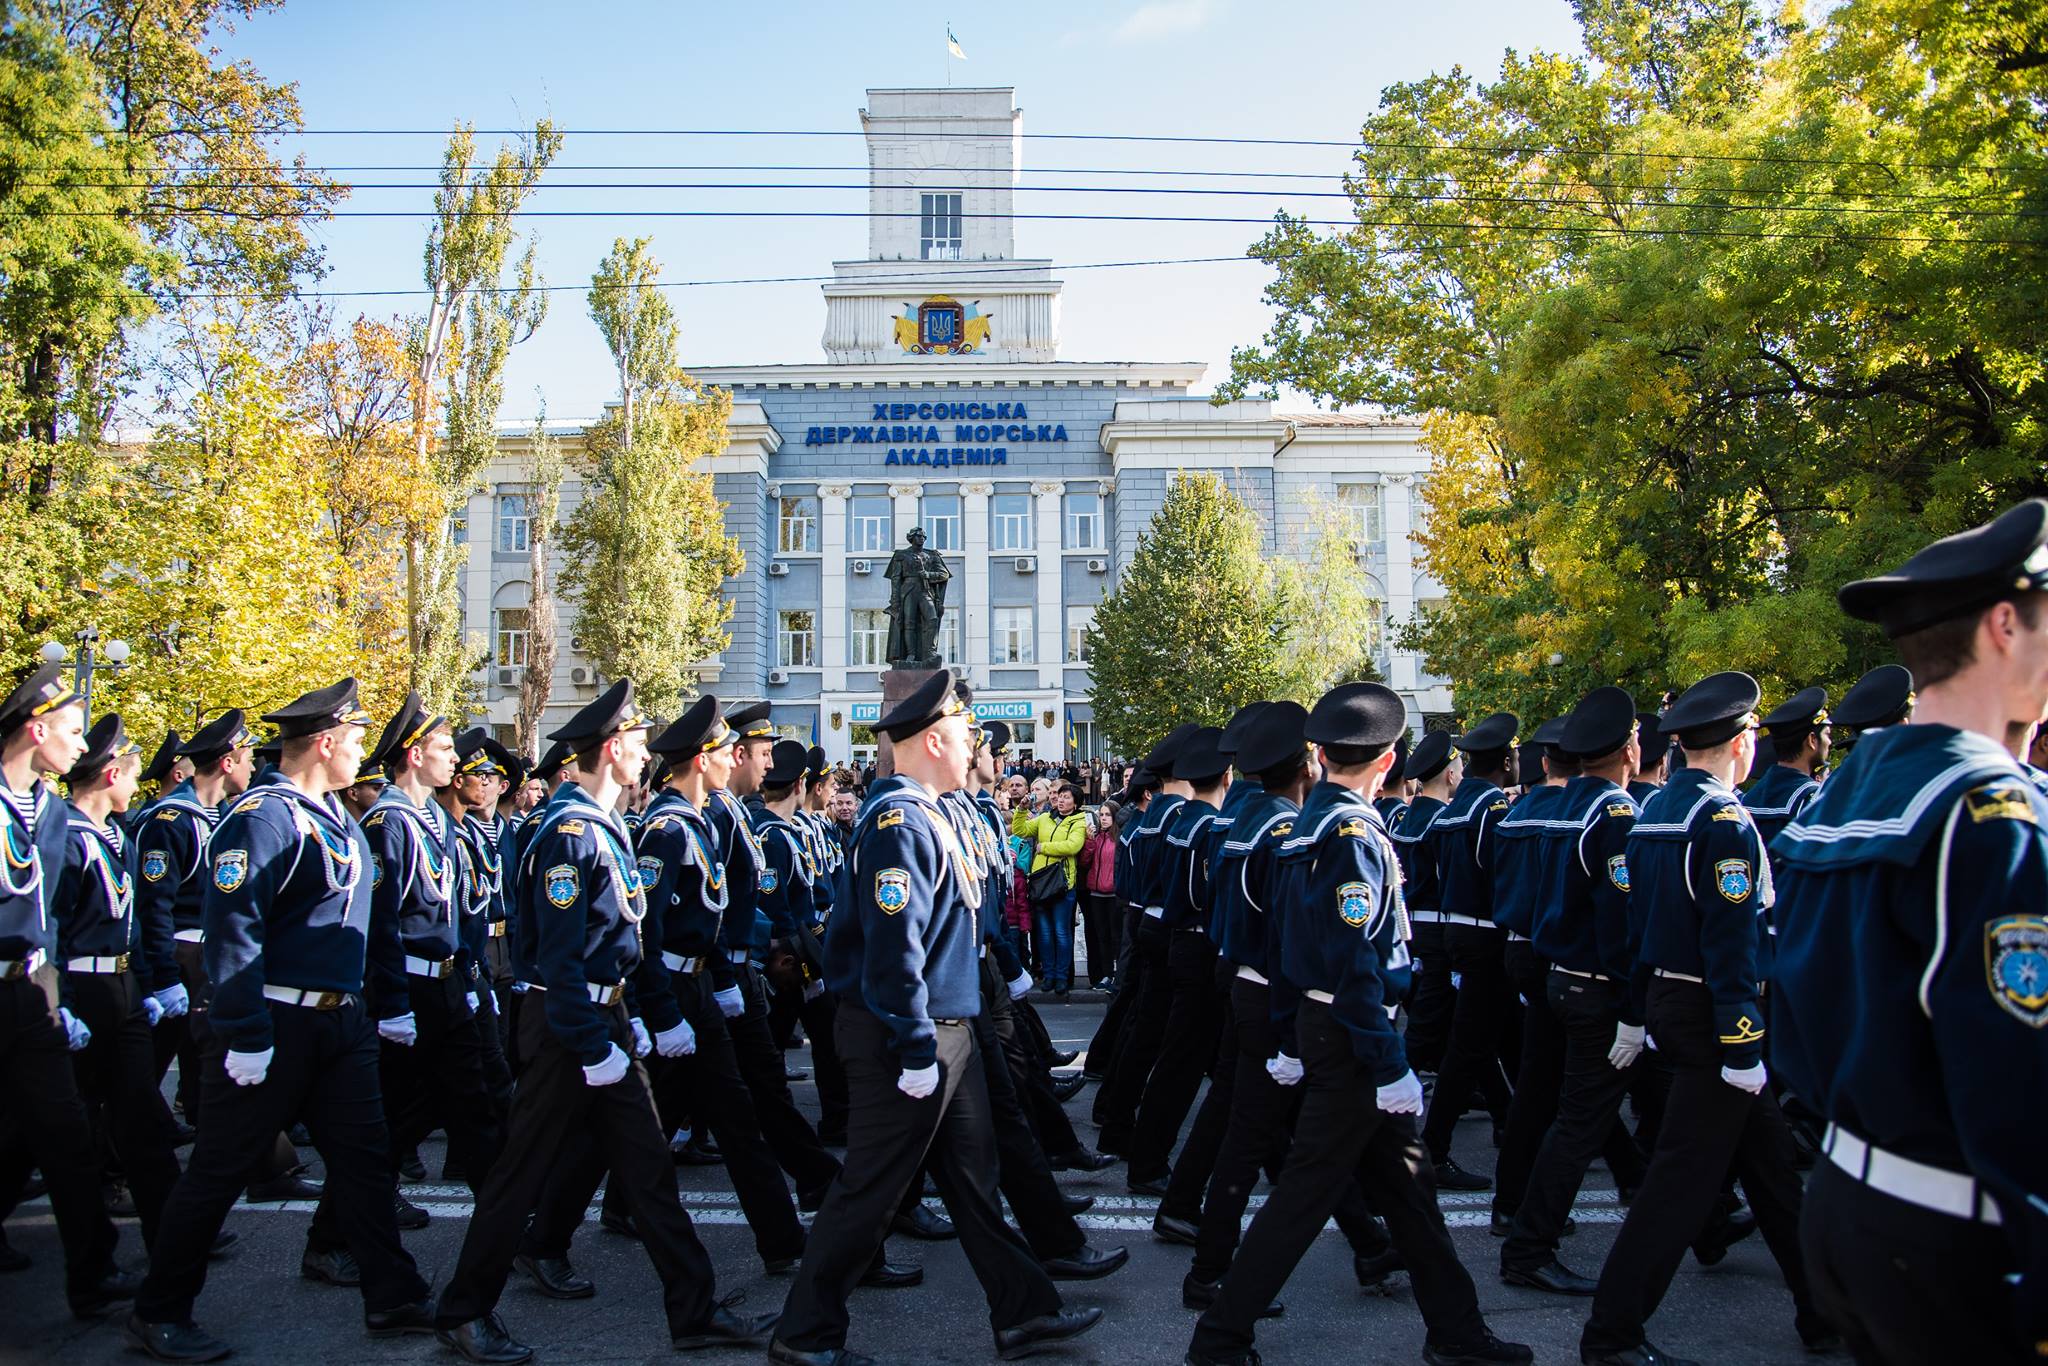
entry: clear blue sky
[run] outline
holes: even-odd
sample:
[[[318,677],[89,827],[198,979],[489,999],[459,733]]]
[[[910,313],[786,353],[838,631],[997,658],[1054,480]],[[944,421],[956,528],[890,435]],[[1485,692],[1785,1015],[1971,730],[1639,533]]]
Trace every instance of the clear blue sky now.
[[[1295,3],[1201,0],[1003,6],[813,3],[703,7],[671,3],[537,4],[514,0],[296,0],[220,38],[223,55],[252,60],[269,80],[297,82],[309,131],[302,147],[315,164],[413,168],[340,172],[349,182],[408,182],[416,188],[358,189],[343,210],[426,210],[443,136],[322,136],[320,129],[513,127],[544,114],[571,133],[550,182],[606,180],[862,182],[864,171],[807,173],[578,171],[573,167],[785,163],[859,169],[864,157],[859,137],[741,138],[602,136],[575,129],[821,129],[857,133],[866,88],[945,83],[947,20],[970,59],[951,64],[955,84],[1015,86],[1026,131],[1353,140],[1384,86],[1455,66],[1490,77],[1506,49],[1579,50],[1567,0],[1458,0]],[[863,219],[659,219],[646,210],[704,207],[865,211],[863,190],[583,189],[560,186],[536,194],[535,209],[605,209],[603,218],[533,219],[547,281],[580,287],[555,296],[547,322],[510,362],[504,418],[523,421],[543,389],[552,418],[589,419],[613,393],[613,377],[579,289],[615,236],[649,235],[670,280],[818,274],[867,250]],[[1262,335],[1264,267],[1239,264],[1064,272],[1064,360],[1206,361],[1211,386],[1226,373],[1230,350]],[[673,290],[687,363],[716,364],[817,361],[825,309],[816,283]],[[1026,184],[1084,183],[1055,169],[1116,167],[1341,173],[1343,149],[1026,141]],[[1260,235],[1259,224],[1018,223],[1018,254],[1070,263],[1235,254]],[[332,290],[419,288],[424,218],[342,218],[320,227]],[[1265,219],[1278,205],[1343,211],[1343,200],[1290,200],[1262,189],[1258,196],[1019,195],[1020,211],[1189,213]],[[342,317],[419,309],[419,299],[341,300]]]

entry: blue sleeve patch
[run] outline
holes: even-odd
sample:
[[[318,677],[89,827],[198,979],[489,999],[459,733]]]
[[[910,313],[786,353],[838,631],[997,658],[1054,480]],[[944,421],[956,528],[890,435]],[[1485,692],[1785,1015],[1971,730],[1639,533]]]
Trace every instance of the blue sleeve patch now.
[[[1336,889],[1340,914],[1345,923],[1354,928],[1362,928],[1370,918],[1372,904],[1371,887],[1365,882],[1345,882]]]
[[[773,865],[764,863],[759,870],[758,884],[760,892],[772,894],[778,890],[779,884],[779,875]]]
[[[1994,1001],[2007,1013],[2036,1029],[2048,1024],[2048,918],[2024,915],[1998,917],[1987,924],[1985,931],[1987,977]]]
[[[576,867],[570,864],[560,864],[547,870],[544,881],[545,892],[549,902],[558,908],[565,909],[574,904],[578,898],[580,886],[579,873]]]
[[[1630,877],[1625,855],[1616,854],[1607,860],[1607,871],[1611,882],[1618,889],[1626,893],[1631,889]]]
[[[877,872],[874,895],[877,906],[887,915],[896,915],[908,906],[910,882],[908,870],[900,868],[889,868]]]
[[[1717,861],[1715,868],[1716,887],[1728,901],[1739,903],[1750,896],[1753,885],[1750,861],[1736,858]]]
[[[248,871],[248,852],[243,849],[224,850],[216,856],[213,871],[213,880],[219,890],[229,893],[236,891],[245,882]]]
[[[159,881],[167,875],[169,870],[168,853],[163,850],[152,849],[146,852],[142,860],[141,871],[144,879],[153,883]]]

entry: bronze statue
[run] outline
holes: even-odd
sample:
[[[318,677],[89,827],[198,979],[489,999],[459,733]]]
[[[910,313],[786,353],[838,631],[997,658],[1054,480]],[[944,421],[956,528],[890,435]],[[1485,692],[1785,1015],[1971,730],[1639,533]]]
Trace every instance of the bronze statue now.
[[[893,668],[932,669],[942,667],[938,652],[938,640],[950,571],[939,553],[924,549],[925,534],[921,528],[912,528],[907,534],[908,546],[895,551],[885,573],[892,586],[888,610],[891,620],[885,657]]]

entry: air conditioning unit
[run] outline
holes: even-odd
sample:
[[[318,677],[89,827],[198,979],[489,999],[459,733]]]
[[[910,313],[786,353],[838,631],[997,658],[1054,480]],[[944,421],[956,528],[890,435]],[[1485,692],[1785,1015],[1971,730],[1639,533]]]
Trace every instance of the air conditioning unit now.
[[[585,666],[578,666],[570,669],[570,682],[576,686],[593,686],[596,681],[596,672],[593,668]]]
[[[779,685],[788,683],[790,675],[786,669],[770,669],[767,676],[767,680],[770,685]]]
[[[572,651],[576,653],[581,654],[586,652],[585,642],[583,638],[579,635],[572,634],[570,641]]]
[[[872,560],[864,558],[850,560],[850,566],[853,573],[863,575],[873,573],[873,564]]]
[[[497,685],[502,688],[511,688],[520,686],[520,669],[511,667],[501,667],[496,670]]]
[[[1109,567],[1109,561],[1105,558],[1091,558],[1086,561],[1087,572],[1094,573],[1106,573]]]
[[[1032,556],[1017,556],[1014,562],[1015,571],[1019,574],[1031,574],[1036,572],[1036,558]]]
[[[771,561],[767,571],[770,577],[782,577],[789,575],[790,567],[786,562],[778,561]]]

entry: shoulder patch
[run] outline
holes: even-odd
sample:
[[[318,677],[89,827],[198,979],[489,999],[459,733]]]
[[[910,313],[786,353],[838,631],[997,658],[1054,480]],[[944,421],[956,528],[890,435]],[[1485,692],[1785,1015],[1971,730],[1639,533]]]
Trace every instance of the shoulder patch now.
[[[1339,824],[1335,834],[1341,837],[1348,837],[1366,838],[1368,834],[1368,824],[1363,818],[1348,818]]]
[[[645,828],[649,831],[665,830],[672,824],[676,822],[677,818],[671,815],[664,814],[656,817],[652,820],[647,822]]]
[[[1715,810],[1710,819],[1716,821],[1726,821],[1738,823],[1744,823],[1744,817],[1740,808],[1733,806],[1722,806]]]
[[[141,872],[145,880],[155,883],[166,876],[169,870],[169,859],[166,851],[154,849],[146,852],[141,862]]]
[[[1284,837],[1291,834],[1295,824],[1290,820],[1278,823],[1271,827],[1271,834],[1275,837]]]
[[[1714,870],[1717,889],[1723,897],[1732,902],[1741,902],[1750,895],[1753,883],[1750,863],[1748,859],[1733,858],[1717,861]]]
[[[230,814],[240,814],[256,810],[263,803],[265,794],[259,791],[247,793],[240,798]]]
[[[248,855],[245,849],[224,850],[215,856],[212,879],[219,890],[229,893],[236,891],[246,880],[248,869]]]
[[[1505,797],[1491,804],[1488,809],[1495,811],[1504,811],[1509,809],[1510,803]]]
[[[642,889],[651,889],[660,881],[664,865],[660,858],[649,855],[641,855],[637,860],[639,884]]]
[[[365,829],[379,828],[385,823],[386,812],[378,811],[368,816],[363,823]]]
[[[1354,881],[1340,884],[1336,890],[1339,913],[1345,923],[1354,928],[1364,927],[1371,915],[1371,889],[1367,883]]]
[[[1622,817],[1633,816],[1637,814],[1633,807],[1623,804],[1616,803],[1606,806],[1606,815],[1610,817]]]
[[[1985,945],[1987,980],[1994,1001],[2001,1009],[2037,1030],[2048,1024],[2048,918],[2030,915],[2014,915],[1995,918],[1985,926]]]
[[[550,903],[560,909],[565,909],[574,904],[579,896],[580,882],[578,869],[573,864],[559,864],[547,870],[544,881],[545,893]]]
[[[764,893],[773,894],[778,890],[780,884],[779,875],[772,864],[765,863],[759,868],[758,883],[758,890]]]
[[[875,830],[886,829],[901,825],[904,820],[904,811],[900,808],[891,808],[879,814],[875,824]]]
[[[175,822],[179,817],[178,809],[165,809],[157,812],[153,818],[158,821]]]
[[[1965,805],[1974,824],[1991,820],[2014,819],[2034,824],[2035,816],[2024,786],[2013,782],[1999,782],[1972,790],[1965,795]]]
[[[566,836],[581,836],[586,833],[587,826],[585,821],[581,819],[567,819],[558,823],[556,828],[559,833]]]
[[[1611,882],[1619,891],[1628,892],[1632,888],[1625,855],[1618,854],[1607,859],[1606,868]]]
[[[900,868],[888,868],[877,872],[874,895],[877,906],[887,915],[894,916],[907,906],[909,899],[910,877],[907,869]]]

